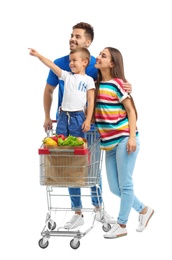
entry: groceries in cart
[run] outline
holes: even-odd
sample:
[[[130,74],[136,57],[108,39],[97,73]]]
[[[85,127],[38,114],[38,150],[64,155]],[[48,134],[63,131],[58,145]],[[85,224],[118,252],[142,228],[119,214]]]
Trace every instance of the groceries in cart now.
[[[62,135],[58,135],[54,134],[43,139],[43,143],[41,147],[38,151],[40,158],[40,185],[46,185],[68,187],[79,187],[84,186],[90,187],[95,184],[96,184],[100,177],[96,174],[99,172],[100,163],[100,159],[96,152],[99,142],[95,143],[90,146],[87,146],[87,139],[82,138],[69,135],[68,138]]]
[[[61,146],[81,147],[86,147],[86,139],[85,139],[81,137],[77,137],[70,135],[67,137],[62,134],[53,134],[55,135],[45,137],[43,140],[44,147],[50,148],[54,147]]]

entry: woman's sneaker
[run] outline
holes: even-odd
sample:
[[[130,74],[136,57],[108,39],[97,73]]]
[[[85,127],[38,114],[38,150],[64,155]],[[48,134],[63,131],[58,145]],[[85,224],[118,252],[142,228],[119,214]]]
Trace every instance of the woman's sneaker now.
[[[101,221],[105,220],[106,223],[111,224],[116,224],[116,222],[113,217],[110,216],[106,211],[102,210],[98,211],[96,213],[96,221],[102,222]]]
[[[126,227],[124,228],[122,228],[119,224],[115,224],[110,230],[111,231],[108,231],[105,235],[104,233],[104,238],[112,239],[115,238],[121,237],[127,235],[127,231]]]
[[[139,225],[136,230],[138,232],[142,232],[146,227],[147,226],[150,219],[154,213],[154,210],[152,208],[148,207],[147,208],[147,212],[144,214],[139,214]]]
[[[65,224],[64,227],[66,229],[73,229],[78,227],[84,224],[84,219],[83,215],[76,214],[74,215],[73,216],[70,221]]]

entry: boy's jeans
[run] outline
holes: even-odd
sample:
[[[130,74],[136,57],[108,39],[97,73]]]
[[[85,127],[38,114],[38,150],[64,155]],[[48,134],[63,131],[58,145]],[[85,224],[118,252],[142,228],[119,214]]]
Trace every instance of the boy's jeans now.
[[[57,126],[56,131],[57,134],[63,134],[66,136],[70,135],[84,137],[84,138],[88,136],[87,141],[88,141],[88,145],[91,145],[94,140],[95,142],[95,138],[93,134],[95,133],[95,127],[93,124],[91,127],[89,134],[85,136],[85,134],[82,130],[82,125],[85,119],[85,117],[84,112],[67,112],[61,111],[59,117]],[[76,211],[81,209],[82,207],[81,194],[81,189],[79,188],[68,188],[70,196],[72,210]],[[95,206],[100,206],[102,203],[102,199],[101,194],[102,184],[100,179],[100,184],[98,188],[94,186],[95,187],[91,187],[91,196],[92,204]],[[100,152],[100,148],[98,146],[97,156]],[[100,138],[97,132],[96,134],[96,138]]]

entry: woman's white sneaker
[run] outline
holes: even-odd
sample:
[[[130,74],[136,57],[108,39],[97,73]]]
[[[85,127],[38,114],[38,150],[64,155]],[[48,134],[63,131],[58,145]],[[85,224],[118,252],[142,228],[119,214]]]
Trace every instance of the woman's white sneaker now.
[[[121,237],[127,235],[127,231],[126,227],[124,228],[122,228],[119,224],[115,224],[110,230],[111,231],[108,231],[105,235],[104,233],[104,238],[108,238],[111,239]]]
[[[147,226],[150,219],[154,213],[154,210],[152,208],[148,207],[147,208],[147,212],[144,214],[139,214],[139,225],[136,230],[138,232],[142,232],[146,227]]]

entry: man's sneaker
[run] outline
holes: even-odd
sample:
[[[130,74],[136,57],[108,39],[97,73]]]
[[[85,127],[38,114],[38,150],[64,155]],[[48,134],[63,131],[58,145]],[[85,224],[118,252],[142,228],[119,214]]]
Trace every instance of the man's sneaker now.
[[[138,232],[142,232],[146,227],[147,226],[150,219],[154,213],[154,210],[152,208],[148,207],[147,210],[148,211],[144,214],[139,214],[139,225],[136,230]]]
[[[98,211],[96,213],[96,221],[102,222],[101,221],[105,220],[105,222],[107,222],[109,224],[116,224],[116,222],[113,217],[110,216],[106,211],[102,210]]]
[[[65,224],[64,227],[66,229],[73,229],[78,227],[84,224],[84,220],[83,215],[76,214],[74,215],[73,216],[70,221]]]
[[[111,239],[116,238],[127,235],[127,231],[126,227],[124,228],[122,228],[119,224],[115,224],[105,235],[104,233],[104,238],[106,238]]]

